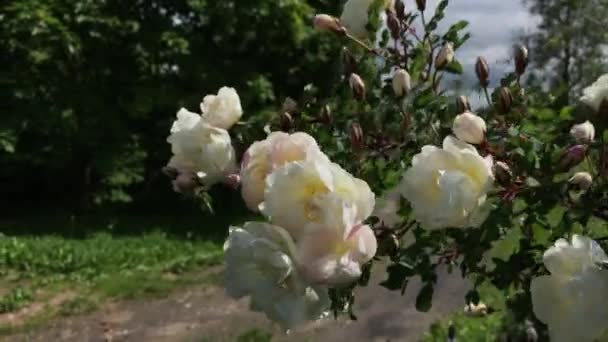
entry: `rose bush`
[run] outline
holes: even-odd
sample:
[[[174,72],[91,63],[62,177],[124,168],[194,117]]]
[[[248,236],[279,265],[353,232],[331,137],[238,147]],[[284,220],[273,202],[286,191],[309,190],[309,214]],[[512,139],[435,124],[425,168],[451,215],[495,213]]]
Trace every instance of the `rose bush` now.
[[[237,126],[242,113],[236,92],[224,87],[217,96],[206,97],[202,106],[203,116],[181,110],[169,138],[174,156],[170,164],[177,190],[189,189],[206,199],[204,189],[220,181],[239,186],[245,205],[260,216],[258,221],[231,228],[225,246],[228,293],[236,297],[250,296],[252,307],[288,328],[322,317],[326,312],[347,313],[354,317],[354,287],[367,285],[374,261],[388,261],[386,280],[380,285],[403,294],[411,277],[420,277],[423,285],[415,301],[418,311],[429,310],[440,267],[457,268],[473,285],[465,300],[469,318],[501,313],[506,317],[502,330],[513,339],[591,340],[600,338],[608,324],[606,309],[598,300],[608,293],[606,257],[600,245],[608,239],[608,153],[605,140],[607,107],[606,76],[584,91],[579,104],[555,109],[554,96],[523,86],[528,54],[524,46],[514,49],[513,68],[494,85],[489,77],[491,65],[480,55],[474,68],[485,103],[473,112],[467,97],[444,88],[444,77],[463,73],[457,50],[469,39],[466,22],[457,22],[441,32],[437,31],[449,1],[440,1],[431,16],[425,0],[416,1],[417,9],[406,9],[402,1],[348,1],[340,18],[327,14],[316,15],[312,24],[322,33],[344,41],[335,84],[307,85],[298,100],[287,99],[270,121],[251,115]],[[188,181],[191,174],[198,175],[197,181]]]

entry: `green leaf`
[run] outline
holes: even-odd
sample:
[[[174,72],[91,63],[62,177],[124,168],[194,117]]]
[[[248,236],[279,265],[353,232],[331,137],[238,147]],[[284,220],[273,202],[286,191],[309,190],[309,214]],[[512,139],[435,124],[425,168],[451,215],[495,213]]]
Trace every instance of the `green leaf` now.
[[[454,60],[446,66],[445,69],[446,72],[454,74],[462,74],[463,72],[463,68],[461,64],[456,60]]]
[[[542,225],[535,223],[533,224],[532,225],[532,233],[535,244],[546,245],[550,242],[551,232],[551,231],[547,229],[545,229]]]
[[[416,298],[416,304],[415,304],[417,311],[422,312],[427,312],[431,309],[432,305],[432,300],[434,288],[432,283],[426,283],[422,288]]]
[[[566,208],[565,208],[561,206],[557,206],[550,210],[549,212],[545,217],[549,226],[549,227],[554,228],[558,227],[562,221],[565,213],[566,213]]]
[[[465,20],[461,20],[451,26],[448,31],[459,31],[467,27],[469,23]]]
[[[598,217],[592,216],[588,221],[586,227],[586,231],[590,237],[595,239],[600,238],[604,238],[608,237],[608,222]]]

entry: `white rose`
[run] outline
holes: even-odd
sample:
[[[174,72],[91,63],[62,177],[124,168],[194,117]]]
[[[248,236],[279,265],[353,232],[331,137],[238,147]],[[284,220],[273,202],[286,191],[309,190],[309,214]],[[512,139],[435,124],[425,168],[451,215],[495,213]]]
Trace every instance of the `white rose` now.
[[[530,289],[534,313],[538,319],[548,325],[551,341],[556,342],[565,341],[593,341],[600,337],[608,325],[608,306],[603,305],[608,288],[608,271],[601,269],[599,263],[608,262],[608,258],[597,242],[583,236],[573,235],[571,243],[564,239],[557,240],[555,245],[546,251],[543,257],[544,263],[550,274],[538,277],[532,280]]]
[[[369,19],[369,8],[373,1],[374,0],[348,0],[345,5],[340,19],[341,23],[347,28],[349,33],[357,37],[364,37],[368,35],[366,27]]]
[[[173,124],[170,135],[167,140],[171,145],[174,155],[168,165],[177,169],[181,172],[194,172],[204,184],[211,185],[223,180],[228,175],[236,171],[236,158],[230,136],[226,130],[210,126],[197,114],[188,111],[182,108],[177,115],[177,119]]]
[[[203,114],[203,119],[212,126],[228,130],[241,118],[243,112],[238,94],[234,88],[222,87],[219,91],[217,95],[209,95],[205,96],[200,106]]]
[[[400,185],[401,193],[411,204],[415,218],[425,227],[430,229],[477,226],[483,223],[488,207],[484,206],[486,199],[486,195],[493,182],[493,177],[488,160],[481,157],[473,146],[462,142],[448,135],[444,140],[442,149],[435,146],[424,146],[421,152],[413,157],[411,168],[407,170]]]
[[[231,227],[229,236],[224,246],[226,267],[225,272],[226,287],[229,295],[236,298],[250,296],[252,310],[264,312],[268,318],[279,323],[285,328],[289,328],[306,321],[320,318],[329,307],[329,302],[326,291],[311,287],[305,283],[297,272],[295,258],[295,246],[289,234],[283,228],[260,222],[248,222],[242,227]]]
[[[573,126],[570,131],[571,136],[579,143],[583,144],[587,144],[591,143],[594,139],[595,135],[595,129],[593,124],[588,121],[583,122],[585,123],[578,124]]]
[[[588,87],[583,90],[583,95],[580,101],[586,104],[590,107],[597,112],[599,111],[601,106],[604,101],[608,101],[608,74],[605,74],[598,79],[595,83]]]
[[[452,129],[457,138],[467,143],[474,144],[478,144],[482,143],[485,139],[485,135],[487,128],[484,119],[470,112],[466,112],[456,116],[454,120]]]
[[[330,194],[324,201],[324,222],[310,224],[297,243],[299,261],[303,272],[309,280],[317,284],[332,285],[344,285],[356,280],[361,276],[361,265],[369,261],[375,255],[377,248],[377,242],[374,234],[370,227],[357,222],[356,207],[343,200],[334,194]]]
[[[321,160],[308,160],[289,163],[271,173],[266,179],[265,198],[261,207],[263,213],[269,217],[272,222],[283,227],[290,232],[295,239],[299,238],[309,223],[319,223],[323,221],[323,199],[329,194],[333,193],[356,207],[357,217],[358,222],[362,221],[371,215],[375,202],[375,196],[367,184],[362,180],[355,178],[336,164]]]
[[[251,145],[244,155],[241,165],[241,186],[242,196],[249,209],[253,211],[258,211],[259,204],[264,200],[265,181],[268,174],[277,168],[282,166],[289,162],[316,159],[328,161],[329,159],[323,154],[314,138],[307,134],[301,132],[290,134],[279,132],[272,132],[265,140],[256,142]]]

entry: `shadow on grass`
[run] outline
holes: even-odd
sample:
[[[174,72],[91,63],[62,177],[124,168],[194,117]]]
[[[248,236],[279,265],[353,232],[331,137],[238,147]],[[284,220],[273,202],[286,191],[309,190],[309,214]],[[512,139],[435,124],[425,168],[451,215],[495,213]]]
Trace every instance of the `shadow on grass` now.
[[[215,197],[213,205],[214,213],[204,212],[194,199],[176,195],[167,199],[164,206],[158,202],[147,205],[143,202],[129,205],[97,207],[83,212],[78,212],[50,204],[46,207],[33,209],[29,208],[18,209],[0,218],[0,234],[8,236],[55,236],[67,239],[85,239],[97,233],[105,233],[117,237],[135,237],[154,232],[160,232],[173,239],[202,240],[220,243],[226,238],[229,225],[236,225],[258,218],[246,209],[238,193],[229,193],[225,192]]]

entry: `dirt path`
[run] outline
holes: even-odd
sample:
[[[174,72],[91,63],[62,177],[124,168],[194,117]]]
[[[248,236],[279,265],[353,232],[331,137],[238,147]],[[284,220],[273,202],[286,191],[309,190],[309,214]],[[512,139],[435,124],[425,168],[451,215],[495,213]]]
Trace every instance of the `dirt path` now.
[[[220,287],[191,288],[172,294],[169,298],[159,300],[126,302],[111,304],[92,314],[56,320],[47,325],[22,334],[6,337],[6,341],[73,341],[77,342],[104,341],[233,341],[235,337],[255,328],[273,333],[273,341],[417,341],[427,331],[431,323],[449,313],[462,308],[467,284],[456,275],[441,272],[434,296],[432,310],[427,313],[417,313],[414,307],[415,298],[420,286],[418,282],[412,281],[403,297],[376,285],[359,290],[356,309],[359,321],[334,320],[330,319],[301,327],[287,335],[269,322],[263,315],[249,312],[245,300],[235,301],[227,297]],[[369,284],[378,284],[382,279],[382,272],[377,273]]]

